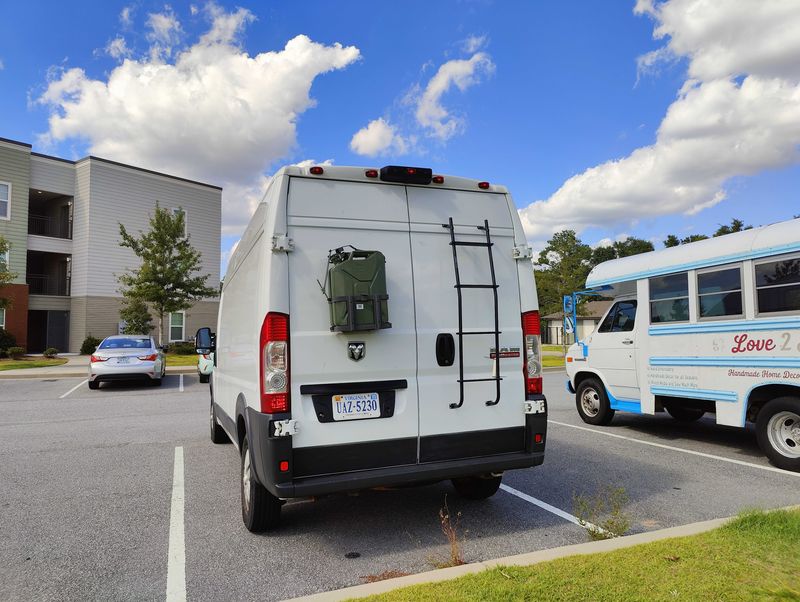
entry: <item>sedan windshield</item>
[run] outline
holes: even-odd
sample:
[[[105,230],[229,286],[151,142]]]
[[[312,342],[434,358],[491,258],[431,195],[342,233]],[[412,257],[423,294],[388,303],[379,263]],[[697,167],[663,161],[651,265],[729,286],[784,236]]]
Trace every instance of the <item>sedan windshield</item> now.
[[[129,338],[112,338],[104,340],[99,347],[99,349],[149,349],[151,346],[151,342],[149,338],[138,338],[133,337]]]

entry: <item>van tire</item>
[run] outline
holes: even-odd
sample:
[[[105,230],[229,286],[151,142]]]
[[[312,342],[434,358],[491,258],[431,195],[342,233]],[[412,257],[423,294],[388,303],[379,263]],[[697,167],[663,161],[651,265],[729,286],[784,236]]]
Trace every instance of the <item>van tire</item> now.
[[[211,441],[215,444],[221,444],[230,442],[230,440],[226,433],[218,421],[215,414],[214,404],[213,400],[210,405],[210,427]]]
[[[786,396],[776,398],[766,403],[758,413],[756,421],[756,432],[759,445],[763,452],[773,465],[781,469],[800,472],[800,424],[800,398]]]
[[[498,490],[502,480],[502,476],[486,475],[488,476],[477,476],[456,478],[452,479],[452,483],[458,494],[465,499],[474,500],[484,500],[494,495]]]
[[[210,377],[210,375],[204,374],[200,374],[199,377],[199,382],[202,383],[209,383]]]
[[[681,406],[674,404],[670,404],[665,406],[666,411],[676,420],[680,422],[688,423],[696,421],[703,417],[706,411],[699,408]]]
[[[615,412],[610,406],[605,388],[599,380],[595,378],[586,378],[580,383],[576,392],[576,408],[582,420],[586,423],[594,425],[608,425],[613,419]]]
[[[241,453],[241,467],[240,474],[242,517],[247,530],[257,533],[273,529],[279,524],[281,505],[281,501],[270,493],[257,480],[254,468],[252,464],[247,436],[242,440]]]
[[[88,380],[88,385],[89,389],[94,390],[95,390],[99,389],[100,383],[99,381],[95,380],[94,381],[90,380],[89,382]]]

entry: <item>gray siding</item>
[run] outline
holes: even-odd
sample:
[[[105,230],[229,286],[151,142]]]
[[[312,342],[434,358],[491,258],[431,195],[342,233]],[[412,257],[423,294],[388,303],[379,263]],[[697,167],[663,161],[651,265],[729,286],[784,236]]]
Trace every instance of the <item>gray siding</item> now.
[[[89,161],[79,163],[76,167],[76,181],[73,211],[72,271],[71,292],[73,296],[86,296],[90,261],[89,252],[90,217],[90,176],[91,166]]]
[[[30,188],[43,191],[59,193],[68,196],[73,196],[75,189],[75,165],[61,161],[35,156],[31,156],[31,165]]]
[[[74,229],[74,240],[84,235],[88,240],[88,263],[92,266],[77,279],[73,270],[73,294],[91,296],[118,296],[117,275],[138,267],[138,260],[129,249],[120,247],[119,222],[133,235],[146,229],[157,202],[164,208],[182,207],[187,213],[188,231],[192,245],[202,253],[203,273],[209,275],[208,285],[217,288],[219,282],[221,207],[221,191],[214,189],[92,159],[79,162],[79,166],[90,163],[90,206],[87,220],[88,234],[79,234],[77,220]],[[76,244],[73,253],[75,262],[83,261]]]
[[[0,219],[0,233],[10,244],[10,271],[17,273],[17,278],[12,282],[22,284],[26,282],[28,213],[28,203],[30,180],[30,148],[0,141],[0,181],[11,183],[10,220]]]

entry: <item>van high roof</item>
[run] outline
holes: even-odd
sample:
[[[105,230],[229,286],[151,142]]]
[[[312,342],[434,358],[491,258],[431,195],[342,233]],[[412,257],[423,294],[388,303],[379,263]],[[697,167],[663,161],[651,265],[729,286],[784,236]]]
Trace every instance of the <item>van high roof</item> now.
[[[797,234],[800,229],[800,219],[794,219],[692,243],[604,262],[593,268],[587,278],[586,288],[590,289],[618,283],[683,271],[796,251],[800,250],[800,241]]]
[[[284,175],[344,181],[349,181],[403,185],[415,185],[430,188],[439,188],[483,192],[508,193],[506,186],[484,182],[480,180],[442,174],[434,173],[434,181],[428,184],[416,184],[412,182],[394,182],[382,180],[381,173],[383,169],[412,170],[427,170],[420,167],[388,166],[383,168],[377,167],[334,166],[328,165],[302,166],[292,165],[281,168],[275,176]],[[442,183],[435,182],[438,175],[444,179]]]

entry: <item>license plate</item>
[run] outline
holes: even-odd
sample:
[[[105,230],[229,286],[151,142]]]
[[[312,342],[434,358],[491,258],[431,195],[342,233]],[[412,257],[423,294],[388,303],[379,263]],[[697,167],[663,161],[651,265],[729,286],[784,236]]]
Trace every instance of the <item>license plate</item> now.
[[[130,359],[131,358],[125,357],[118,357],[117,359],[117,363],[120,364],[125,364],[129,363]]]
[[[380,417],[380,412],[379,397],[378,393],[360,393],[356,394],[333,395],[332,399],[333,411],[333,417],[335,421]]]

